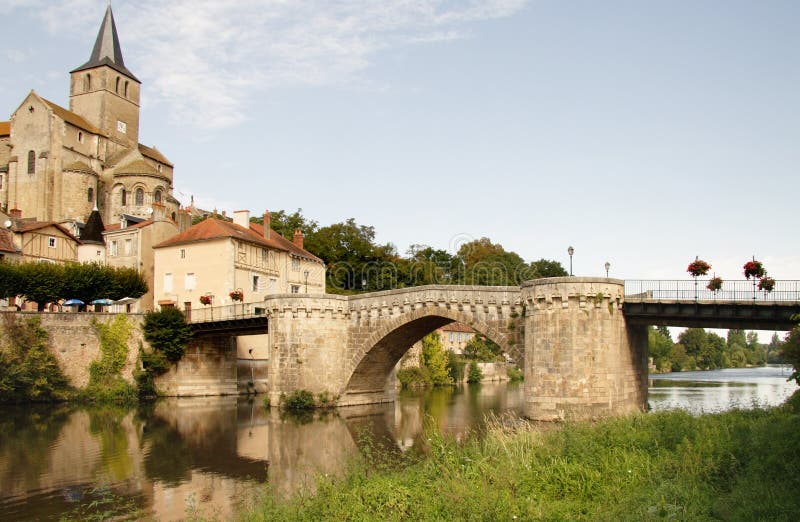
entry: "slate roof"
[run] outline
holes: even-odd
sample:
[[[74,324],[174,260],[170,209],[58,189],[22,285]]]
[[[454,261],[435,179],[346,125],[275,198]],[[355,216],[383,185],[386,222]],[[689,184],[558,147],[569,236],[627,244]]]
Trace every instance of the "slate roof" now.
[[[98,210],[95,208],[90,214],[88,219],[81,232],[81,236],[80,238],[82,242],[91,242],[104,244],[102,233],[104,229],[102,218]]]
[[[12,233],[8,230],[3,228],[4,229],[0,229],[0,252],[13,253],[17,253],[20,251],[13,245],[13,237]]]
[[[91,54],[89,61],[70,72],[76,72],[105,65],[110,67],[124,74],[135,81],[139,82],[132,72],[125,67],[115,23],[110,4],[107,9]]]
[[[104,232],[112,232],[116,231],[133,229],[142,228],[151,224],[155,222],[153,221],[155,220],[149,219],[140,222],[129,224],[123,229],[121,228],[121,224],[119,223],[112,224],[105,227]]]

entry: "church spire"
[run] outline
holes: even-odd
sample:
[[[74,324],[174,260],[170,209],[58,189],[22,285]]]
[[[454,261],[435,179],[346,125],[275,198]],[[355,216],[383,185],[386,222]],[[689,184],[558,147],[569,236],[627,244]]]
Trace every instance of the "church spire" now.
[[[111,7],[109,3],[96,40],[89,61],[70,72],[75,72],[105,65],[110,67],[138,82],[139,80],[125,67],[122,55],[121,48]]]

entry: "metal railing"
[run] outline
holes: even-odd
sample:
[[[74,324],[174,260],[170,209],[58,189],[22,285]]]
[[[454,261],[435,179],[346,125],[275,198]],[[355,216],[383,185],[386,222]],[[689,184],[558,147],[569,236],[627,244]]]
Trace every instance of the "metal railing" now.
[[[188,323],[198,323],[248,319],[266,315],[266,309],[263,302],[253,302],[249,303],[236,303],[228,305],[214,307],[210,306],[205,306],[201,308],[194,308],[188,311],[184,310]]]
[[[744,280],[724,281],[721,289],[714,291],[707,289],[708,279],[692,280],[625,280],[625,298],[626,302],[649,301],[690,301],[719,302],[800,303],[800,280],[776,280],[773,290],[769,292],[758,289],[758,281]]]

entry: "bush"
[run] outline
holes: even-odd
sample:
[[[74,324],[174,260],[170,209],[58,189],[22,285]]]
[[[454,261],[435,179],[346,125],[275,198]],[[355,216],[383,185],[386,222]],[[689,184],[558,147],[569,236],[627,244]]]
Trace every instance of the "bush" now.
[[[176,362],[183,356],[186,345],[191,337],[192,333],[184,315],[179,309],[172,307],[167,307],[157,312],[150,312],[146,314],[144,324],[144,336],[153,349],[164,354],[169,361]]]
[[[447,365],[448,372],[453,382],[460,383],[464,380],[464,373],[466,362],[452,351],[448,351],[447,354],[448,358]]]
[[[483,378],[483,374],[481,370],[478,366],[477,362],[472,361],[469,366],[468,376],[467,381],[470,383],[480,383]]]
[[[297,411],[302,410],[310,410],[315,408],[314,394],[307,390],[297,390],[286,394],[282,394],[281,399],[281,404],[285,409]]]
[[[524,380],[524,373],[519,367],[511,365],[507,367],[507,374],[510,382],[518,382]]]
[[[412,367],[399,370],[397,376],[402,388],[414,388],[430,386],[433,382],[429,372],[426,367]]]
[[[127,343],[132,327],[126,315],[120,314],[107,324],[96,322],[92,322],[100,340],[101,359],[91,362],[90,369],[90,378],[88,386],[80,392],[79,398],[83,400],[102,402],[134,402],[137,397],[137,389],[122,378],[121,372],[127,360],[128,350]]]

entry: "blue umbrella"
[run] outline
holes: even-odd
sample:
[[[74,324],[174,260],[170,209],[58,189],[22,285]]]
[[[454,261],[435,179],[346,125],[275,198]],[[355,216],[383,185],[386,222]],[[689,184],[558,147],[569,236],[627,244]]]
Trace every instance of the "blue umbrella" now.
[[[104,299],[97,299],[92,301],[91,304],[96,305],[112,305],[113,303],[114,302],[109,299],[108,299],[102,298]]]
[[[86,304],[82,301],[78,299],[70,299],[63,302],[62,305],[69,306],[78,306]]]

